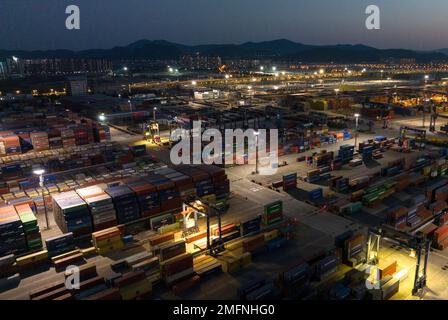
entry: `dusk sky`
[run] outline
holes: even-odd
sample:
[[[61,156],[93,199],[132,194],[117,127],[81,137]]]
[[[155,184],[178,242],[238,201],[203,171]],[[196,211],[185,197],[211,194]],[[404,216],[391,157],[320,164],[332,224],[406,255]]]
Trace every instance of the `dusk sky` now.
[[[283,38],[308,44],[350,44],[361,43],[380,48],[406,48],[422,50],[428,50],[448,47],[448,4],[447,0],[261,0],[0,0],[0,49],[73,49],[108,48],[119,45],[125,45],[140,39],[162,39],[187,44],[226,43],[240,43],[248,41],[262,41]],[[72,31],[65,29],[65,7],[71,4],[79,5],[81,12],[81,30]],[[377,4],[381,10],[381,30],[367,30],[364,23],[366,18],[365,9],[369,4]]]

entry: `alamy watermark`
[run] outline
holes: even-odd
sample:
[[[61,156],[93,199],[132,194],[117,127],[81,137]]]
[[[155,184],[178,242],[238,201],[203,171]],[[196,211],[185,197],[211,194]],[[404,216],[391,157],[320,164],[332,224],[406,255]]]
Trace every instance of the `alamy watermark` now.
[[[65,275],[66,273],[65,285],[66,289],[71,290],[79,290],[80,288],[80,270],[78,266],[71,265],[66,268]]]
[[[244,131],[241,129],[228,129],[224,130],[224,138],[220,130],[212,128],[203,131],[201,121],[193,121],[193,125],[191,130],[181,129],[177,129],[172,132],[171,139],[174,141],[178,141],[171,150],[170,157],[172,163],[176,165],[183,164],[224,164],[228,165],[237,164],[249,164],[256,165],[257,170],[260,175],[272,175],[276,173],[278,169],[278,129],[248,129]]]
[[[365,21],[365,25],[368,30],[379,30],[380,28],[380,8],[376,5],[369,5],[368,7],[367,5],[365,12],[368,16]]]
[[[70,5],[66,7],[66,9],[65,13],[69,15],[66,19],[65,24],[66,28],[69,30],[79,30],[80,28],[80,10],[78,6],[76,5]]]

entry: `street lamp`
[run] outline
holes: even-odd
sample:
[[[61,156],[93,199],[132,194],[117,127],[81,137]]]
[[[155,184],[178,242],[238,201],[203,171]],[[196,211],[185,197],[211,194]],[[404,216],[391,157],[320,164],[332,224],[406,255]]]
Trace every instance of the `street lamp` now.
[[[101,122],[105,122],[106,118],[105,114],[103,113],[101,113],[98,117],[98,118]]]
[[[260,71],[263,71],[264,70],[264,66],[260,66]]]
[[[355,144],[354,142],[355,149],[356,151],[357,141],[358,129],[358,125],[360,114],[356,113],[355,115],[354,113],[355,119]]]
[[[45,172],[45,170],[43,169],[35,169],[34,168],[33,173],[39,177],[39,185],[42,190],[42,194],[44,209],[46,224],[46,230],[48,230],[50,229],[49,225],[48,214],[45,201],[44,188],[44,179],[43,175]]]
[[[154,107],[153,110],[153,121],[156,122],[156,113],[157,107]]]
[[[255,131],[254,133],[256,141],[256,159],[255,170],[255,174],[258,174],[259,173],[258,166],[258,141],[259,131]]]

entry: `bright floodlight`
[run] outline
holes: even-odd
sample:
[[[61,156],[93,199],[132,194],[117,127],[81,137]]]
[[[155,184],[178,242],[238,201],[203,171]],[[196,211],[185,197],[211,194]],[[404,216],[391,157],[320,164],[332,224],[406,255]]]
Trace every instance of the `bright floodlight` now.
[[[255,136],[258,136],[259,134],[258,130],[257,132],[256,130],[254,133]]]
[[[15,56],[12,57],[14,62],[18,62],[18,58]]]
[[[274,65],[272,68],[272,71],[276,71],[277,69]]]
[[[126,67],[123,67],[124,72],[125,71],[128,71],[128,67],[124,66]]]
[[[336,88],[333,90],[337,93],[341,90],[337,88]]]
[[[363,73],[367,71],[366,68],[363,68],[361,72]]]
[[[324,74],[325,70],[324,72],[324,69],[320,69],[319,72],[320,74]]]
[[[169,68],[169,72],[172,73],[174,72],[174,69],[173,68]]]
[[[264,70],[264,66],[260,66],[260,70],[263,71]]]
[[[360,114],[356,113],[354,114],[355,118],[361,117],[360,116]]]
[[[425,75],[424,77],[426,80],[429,79],[429,75]]]
[[[104,114],[100,114],[98,118],[99,118],[100,121],[105,121],[106,119],[106,118]]]
[[[157,107],[154,107],[153,110],[157,110]]]
[[[192,85],[195,86],[197,85],[197,82],[196,81],[192,81]]]
[[[229,79],[230,77],[227,73],[225,76],[225,79]]]
[[[45,172],[45,170],[43,169],[36,169],[32,171],[34,172],[33,173],[36,175],[39,175],[40,176],[44,174]]]

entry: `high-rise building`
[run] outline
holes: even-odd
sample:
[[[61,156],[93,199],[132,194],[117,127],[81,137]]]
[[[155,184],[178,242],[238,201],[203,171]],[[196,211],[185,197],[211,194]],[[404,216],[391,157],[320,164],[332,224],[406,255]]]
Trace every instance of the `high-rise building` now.
[[[76,77],[70,77],[67,79],[66,88],[67,95],[72,96],[82,96],[87,95],[88,91],[87,78],[84,76],[78,76]]]
[[[7,68],[6,59],[0,59],[0,79],[6,79],[8,75]]]
[[[217,70],[222,64],[222,59],[218,56],[214,56],[202,55],[198,53],[191,55],[185,55],[181,57],[180,62],[180,67],[190,70]]]

